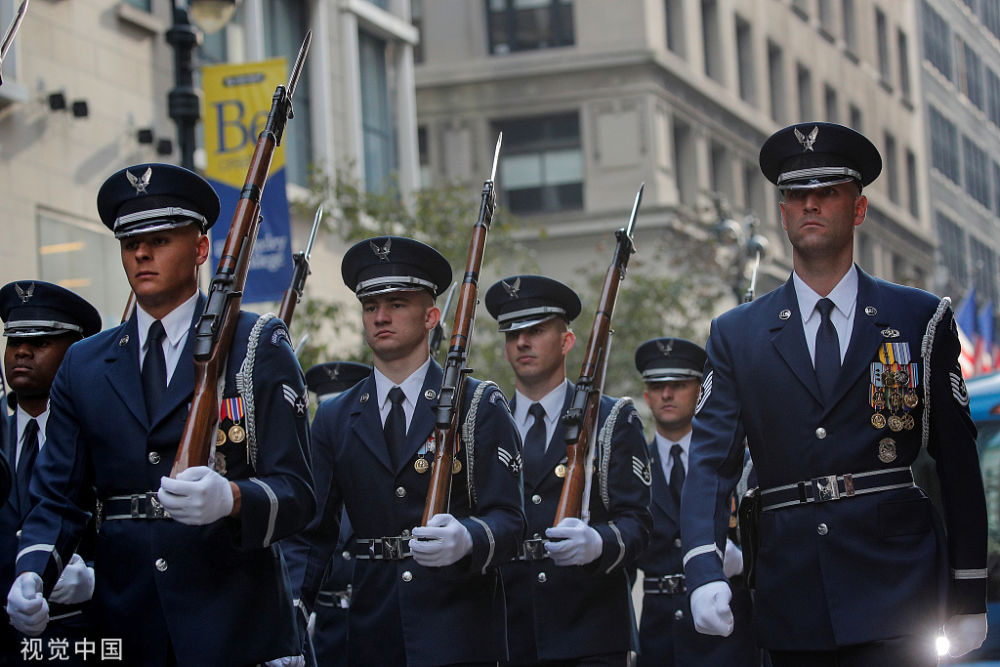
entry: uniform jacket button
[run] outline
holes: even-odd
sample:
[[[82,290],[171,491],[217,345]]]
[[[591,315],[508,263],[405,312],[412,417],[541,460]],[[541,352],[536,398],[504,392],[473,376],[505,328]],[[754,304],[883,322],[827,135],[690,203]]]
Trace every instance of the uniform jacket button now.
[[[547,580],[547,576],[545,572],[539,572],[537,576],[537,581],[540,583],[545,583]]]
[[[406,495],[406,490],[404,487],[400,486],[395,489],[395,495],[399,498],[404,498]]]
[[[680,548],[682,545],[681,539],[680,538],[676,538],[674,541],[674,545],[676,548]]]
[[[817,527],[817,533],[820,535],[825,535],[829,532],[828,526],[824,523],[820,523]]]
[[[675,611],[674,616],[675,620],[682,620],[684,616],[684,611],[679,609]]]
[[[155,465],[161,462],[161,457],[159,452],[152,451],[148,455],[148,459],[149,463]]]
[[[155,567],[158,571],[163,572],[167,570],[168,566],[166,560],[162,558],[158,558],[155,562]]]
[[[540,504],[542,499],[540,495],[536,494],[531,497],[531,499],[532,503],[537,505]]]
[[[404,571],[401,576],[402,581],[406,582],[410,582],[412,579],[412,573],[409,571]]]
[[[815,434],[818,439],[823,439],[827,436],[827,432],[825,428],[821,427],[819,427],[815,430]]]

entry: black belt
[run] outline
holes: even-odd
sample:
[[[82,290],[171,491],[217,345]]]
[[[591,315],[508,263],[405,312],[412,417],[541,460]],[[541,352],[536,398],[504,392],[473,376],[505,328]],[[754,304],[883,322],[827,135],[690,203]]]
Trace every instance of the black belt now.
[[[675,574],[656,577],[650,576],[644,576],[643,585],[644,594],[686,594],[685,574]]]
[[[316,601],[316,605],[320,606],[344,609],[350,608],[351,588],[349,584],[347,589],[339,591],[326,591],[322,590],[317,594]]]
[[[765,511],[808,503],[835,501],[854,496],[902,488],[912,487],[914,483],[912,472],[908,466],[891,469],[840,475],[829,475],[763,490],[761,495],[762,509]]]
[[[101,501],[101,508],[99,517],[100,521],[132,519],[169,519],[170,515],[159,500],[155,491],[128,495],[111,496]]]
[[[356,558],[360,560],[401,560],[411,557],[411,553],[407,544],[412,537],[408,534],[398,536],[355,540],[353,551]]]
[[[519,546],[518,553],[515,560],[528,561],[534,561],[549,558],[544,547],[544,540],[541,538],[530,538],[522,542]]]

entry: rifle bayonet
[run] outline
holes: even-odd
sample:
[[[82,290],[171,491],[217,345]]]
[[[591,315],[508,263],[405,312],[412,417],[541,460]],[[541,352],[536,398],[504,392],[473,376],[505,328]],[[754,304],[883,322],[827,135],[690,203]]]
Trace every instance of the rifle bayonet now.
[[[0,85],[2,85],[2,63],[12,45],[14,39],[25,16],[29,0],[22,0],[17,12],[10,24],[4,36],[2,43],[0,43]]]
[[[311,255],[311,250],[316,236],[319,225],[324,213],[322,204],[320,205],[315,213],[313,225],[311,230],[310,237],[303,255],[307,261]]]

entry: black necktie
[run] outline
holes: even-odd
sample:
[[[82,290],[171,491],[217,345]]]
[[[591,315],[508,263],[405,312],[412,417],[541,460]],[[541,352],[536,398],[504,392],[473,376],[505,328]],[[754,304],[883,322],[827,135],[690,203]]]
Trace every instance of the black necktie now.
[[[390,458],[394,466],[398,466],[401,462],[405,443],[406,427],[406,419],[403,404],[406,394],[397,386],[388,391],[388,398],[392,404],[384,424],[384,434],[389,448]]]
[[[523,454],[522,458],[525,471],[529,474],[534,475],[542,468],[547,442],[547,437],[545,418],[545,409],[541,404],[536,402],[529,407],[528,413],[534,417],[534,421],[527,433],[523,445]]]
[[[22,512],[26,512],[29,506],[29,496],[28,492],[33,466],[39,450],[39,441],[38,437],[39,427],[36,419],[30,419],[27,424],[22,439],[22,445],[16,468],[18,495],[18,500],[21,506]]]
[[[682,447],[676,443],[670,447],[670,454],[672,461],[669,483],[671,492],[679,507],[681,498],[681,493],[685,478],[685,471],[683,463],[681,459]]]
[[[162,342],[165,332],[161,321],[155,320],[150,327],[147,336],[147,349],[144,357],[141,375],[148,418],[152,421],[161,397],[165,392],[167,384],[166,377],[166,365]]]
[[[828,400],[832,392],[841,367],[841,361],[839,337],[830,317],[834,304],[829,298],[824,298],[817,302],[816,309],[821,313],[821,321],[817,331],[815,349],[815,371],[819,386],[824,398]]]

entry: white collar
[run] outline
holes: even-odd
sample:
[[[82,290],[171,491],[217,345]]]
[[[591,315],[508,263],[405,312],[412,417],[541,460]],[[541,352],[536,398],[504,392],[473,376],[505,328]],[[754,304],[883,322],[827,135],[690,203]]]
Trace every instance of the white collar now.
[[[856,267],[852,264],[850,268],[827,296],[834,304],[834,306],[847,319],[853,311],[857,298],[858,286],[858,276]],[[816,305],[822,297],[808,285],[793,271],[793,283],[803,323],[807,322],[814,314]]]
[[[514,416],[516,424],[523,424],[527,421],[529,407],[536,402],[541,404],[545,411],[545,418],[547,423],[555,423],[561,416],[565,399],[568,381],[564,381],[544,396],[539,401],[534,401],[515,389],[515,409]]]
[[[164,328],[167,340],[174,348],[186,335],[191,327],[199,294],[196,290],[192,296],[169,313],[160,320]],[[156,319],[136,304],[136,311],[140,350],[144,348],[150,327]]]
[[[388,398],[388,392],[395,386],[399,386],[410,404],[415,406],[423,386],[431,359],[429,355],[426,361],[399,385],[394,383],[376,368],[374,368],[374,375],[376,386],[377,406],[384,406]]]
[[[666,438],[657,432],[655,436],[657,447],[660,452],[661,457],[665,462],[670,456],[670,450],[674,442]],[[682,451],[682,460],[686,460],[689,450],[693,431],[689,430],[676,444],[680,444]]]

